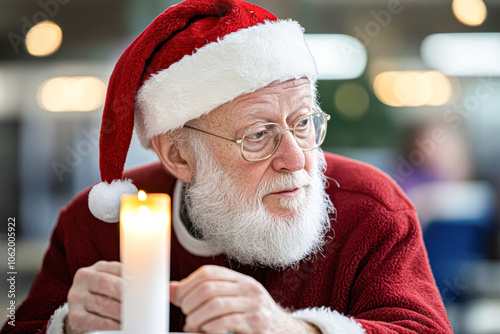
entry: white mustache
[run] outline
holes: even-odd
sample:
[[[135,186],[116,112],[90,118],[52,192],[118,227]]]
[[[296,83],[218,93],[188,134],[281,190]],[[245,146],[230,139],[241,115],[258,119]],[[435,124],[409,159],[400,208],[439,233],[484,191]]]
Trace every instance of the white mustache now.
[[[257,190],[258,195],[259,199],[266,195],[273,193],[295,189],[296,188],[309,187],[312,181],[312,177],[304,170],[300,170],[292,174],[286,173],[279,174],[272,179],[267,181],[259,186]]]

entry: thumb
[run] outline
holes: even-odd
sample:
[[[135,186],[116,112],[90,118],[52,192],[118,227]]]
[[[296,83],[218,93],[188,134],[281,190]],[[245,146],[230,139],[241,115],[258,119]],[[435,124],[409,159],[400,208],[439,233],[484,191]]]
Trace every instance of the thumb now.
[[[176,281],[170,281],[170,302],[176,306],[179,307],[178,299],[177,296],[177,292],[180,285],[180,282]]]

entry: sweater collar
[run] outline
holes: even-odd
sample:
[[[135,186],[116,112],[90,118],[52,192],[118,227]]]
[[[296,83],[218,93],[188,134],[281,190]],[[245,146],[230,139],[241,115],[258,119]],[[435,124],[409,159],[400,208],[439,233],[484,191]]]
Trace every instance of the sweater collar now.
[[[202,240],[198,239],[191,235],[191,233],[183,222],[182,217],[182,211],[186,210],[183,206],[183,200],[182,202],[184,183],[177,179],[174,190],[172,202],[172,223],[174,232],[182,247],[192,254],[198,256],[209,257],[219,255],[209,248],[207,243]]]

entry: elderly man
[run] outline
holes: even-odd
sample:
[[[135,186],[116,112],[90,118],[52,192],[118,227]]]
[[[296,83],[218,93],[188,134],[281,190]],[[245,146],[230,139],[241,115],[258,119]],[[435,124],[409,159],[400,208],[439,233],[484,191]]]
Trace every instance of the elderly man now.
[[[166,10],[133,42],[120,59],[111,78],[101,128],[100,159],[102,182],[78,195],[62,210],[40,272],[27,299],[17,312],[16,327],[5,326],[3,332],[82,333],[92,330],[115,330],[120,328],[121,290],[123,285],[119,251],[118,207],[121,193],[136,193],[138,188],[151,192],[164,192],[172,196],[171,291],[170,330],[213,333],[233,332],[240,333],[451,333],[451,328],[429,267],[418,222],[412,205],[388,177],[369,166],[331,154],[322,153],[318,148],[325,138],[329,117],[319,109],[315,94],[316,67],[303,38],[303,30],[296,22],[280,20],[260,7],[237,0],[188,0]],[[154,149],[161,161],[122,174],[134,123],[143,147]]]

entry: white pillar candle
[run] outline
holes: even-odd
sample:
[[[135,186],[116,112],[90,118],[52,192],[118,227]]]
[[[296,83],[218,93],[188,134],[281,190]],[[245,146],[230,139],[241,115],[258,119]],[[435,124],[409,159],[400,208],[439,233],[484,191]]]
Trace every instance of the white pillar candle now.
[[[164,334],[168,332],[169,293],[170,227],[171,216],[170,209],[170,197],[165,194],[146,194],[141,190],[138,195],[123,195],[121,199],[120,220],[120,251],[125,283],[122,294],[122,329],[124,334],[137,334],[141,333],[156,334]]]

